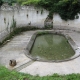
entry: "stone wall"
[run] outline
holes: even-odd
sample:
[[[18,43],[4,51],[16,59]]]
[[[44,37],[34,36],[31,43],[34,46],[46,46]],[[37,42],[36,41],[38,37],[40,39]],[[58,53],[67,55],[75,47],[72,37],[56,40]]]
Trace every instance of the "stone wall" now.
[[[11,26],[13,22],[13,17],[16,22],[16,26],[19,27],[36,26],[35,27],[43,28],[44,27],[44,23],[46,19],[48,14],[50,13],[44,9],[40,8],[38,8],[31,6],[17,6],[19,5],[10,6],[6,4],[5,3],[2,7],[1,5],[0,14],[0,41],[2,41],[6,36],[9,32]]]
[[[31,6],[20,6],[18,5],[10,6],[7,4],[3,4],[5,5],[1,6],[0,11],[0,42],[4,39],[5,39],[8,34],[10,33],[10,29],[13,22],[13,18],[16,22],[16,26],[19,27],[36,26],[34,27],[37,27],[42,28],[48,25],[49,26],[53,25],[53,29],[66,29],[80,31],[80,18],[78,19],[65,21],[61,19],[61,18],[58,14],[54,14],[53,16],[53,20],[47,20],[47,19],[49,12],[46,10],[42,8],[38,8]],[[80,17],[80,16],[78,13],[79,17]]]
[[[65,21],[61,19],[61,18],[58,14],[54,14],[53,17],[53,28],[56,29],[68,29],[73,30],[80,31],[80,15],[78,13],[79,18],[77,19]]]

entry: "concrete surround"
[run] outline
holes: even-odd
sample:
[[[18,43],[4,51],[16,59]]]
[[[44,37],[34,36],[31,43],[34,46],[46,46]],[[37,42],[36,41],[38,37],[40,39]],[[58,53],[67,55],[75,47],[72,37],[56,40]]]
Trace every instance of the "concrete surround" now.
[[[35,32],[32,36],[31,39],[28,44],[27,48],[24,50],[26,50],[25,55],[29,58],[36,61],[49,62],[63,62],[75,59],[76,58],[79,56],[80,56],[80,50],[76,44],[68,34],[64,34],[63,31],[55,31],[57,30],[53,31],[55,30],[51,31],[46,31],[42,30],[42,31]],[[66,38],[73,49],[75,53],[75,55],[68,59],[62,60],[49,60],[51,61],[47,60],[44,60],[36,58],[34,58],[29,55],[30,53],[30,51],[34,42],[36,38],[36,36],[40,33],[46,33],[44,34],[48,33],[53,34],[57,34],[62,35]],[[78,51],[78,52],[77,53],[77,51]]]
[[[80,73],[80,64],[79,66],[80,60],[80,56],[78,56],[78,57],[74,59],[69,61],[56,63],[54,62],[48,63],[50,62],[42,62],[33,60],[29,58],[25,55],[26,51],[26,47],[28,46],[29,42],[30,41],[33,34],[41,30],[37,30],[35,31],[30,31],[24,32],[19,35],[15,36],[12,40],[9,41],[11,42],[9,42],[1,48],[0,49],[0,64],[1,64],[12,70],[13,70],[13,69],[23,73],[27,73],[33,75],[37,75],[42,76],[51,75],[55,73],[62,74],[67,74],[76,73]],[[76,53],[80,53],[80,33],[78,32],[79,33],[69,30],[56,30],[57,31],[61,31],[65,34],[69,35],[75,43],[78,49],[77,51],[76,49]],[[9,64],[9,60],[12,60],[10,59],[15,59],[17,63],[18,64],[14,67],[10,67]],[[54,32],[55,30],[50,30]]]
[[[16,36],[5,45],[4,46],[0,48],[0,64],[5,66],[10,69],[13,70],[13,69],[18,71],[20,72],[27,73],[33,75],[37,75],[42,76],[51,75],[55,73],[62,74],[63,74],[80,73],[80,54],[79,56],[80,52],[80,19],[79,17],[79,19],[72,20],[68,20],[67,22],[61,19],[59,15],[58,14],[54,14],[53,17],[53,28],[54,30],[50,30],[54,32],[56,30],[57,31],[61,31],[65,34],[69,35],[76,45],[76,49],[74,46],[73,42],[72,41],[73,46],[75,49],[76,53],[77,54],[72,57],[76,56],[76,58],[72,60],[64,62],[57,63],[53,62],[54,63],[42,62],[36,61],[29,58],[25,55],[26,51],[26,47],[28,46],[29,42],[30,41],[33,34],[41,30],[35,31],[30,31],[24,32],[17,36]],[[47,17],[47,16],[49,13],[48,11],[44,10],[43,10],[43,14],[41,14],[41,11],[42,9],[38,9],[34,7],[30,6],[28,6],[18,7],[14,6],[15,8],[7,6],[7,8],[4,6],[2,6],[0,10],[0,42],[10,33],[9,30],[13,21],[12,21],[14,16],[14,18],[17,24],[17,27],[28,26],[33,26],[40,27],[40,28],[44,27],[44,22]],[[9,64],[9,60],[11,59],[15,59],[17,61],[17,65],[14,67],[10,67]],[[80,17],[80,14],[79,16]]]

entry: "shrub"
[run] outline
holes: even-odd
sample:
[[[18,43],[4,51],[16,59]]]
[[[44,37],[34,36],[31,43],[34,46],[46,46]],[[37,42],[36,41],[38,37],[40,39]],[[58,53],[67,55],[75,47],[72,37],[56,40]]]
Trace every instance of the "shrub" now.
[[[0,3],[1,6],[3,2],[7,2],[8,4],[13,5],[11,4],[16,2],[22,5],[33,5],[40,6],[50,11],[49,17],[52,18],[53,13],[58,13],[61,17],[62,19],[66,20],[70,19],[71,20],[75,19],[75,15],[76,17],[79,12],[80,14],[80,0],[1,0]]]
[[[4,3],[2,2],[4,1],[0,0],[0,6]]]
[[[18,1],[16,0],[2,0],[4,4],[5,2],[8,3],[10,5],[12,5],[12,3],[16,3]]]
[[[62,19],[66,20],[70,19],[71,20],[75,19],[75,16],[78,15],[76,14],[80,12],[80,2],[77,1],[79,0],[62,0],[60,1],[56,4],[55,5],[54,12],[58,13],[60,15]]]

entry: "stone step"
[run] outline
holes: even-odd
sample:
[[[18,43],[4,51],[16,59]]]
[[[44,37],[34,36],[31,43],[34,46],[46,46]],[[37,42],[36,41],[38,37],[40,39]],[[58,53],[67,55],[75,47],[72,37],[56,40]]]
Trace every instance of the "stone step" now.
[[[19,71],[27,67],[33,63],[35,62],[31,60],[31,61],[28,62],[19,66],[19,67],[14,68],[13,70]]]

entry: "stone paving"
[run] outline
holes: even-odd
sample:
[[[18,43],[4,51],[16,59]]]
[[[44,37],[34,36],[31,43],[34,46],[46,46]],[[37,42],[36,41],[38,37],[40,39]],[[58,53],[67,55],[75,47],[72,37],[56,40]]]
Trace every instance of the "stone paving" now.
[[[0,64],[7,66],[8,66],[9,62],[9,60],[14,59],[16,60],[18,65],[22,64],[23,62],[23,64],[29,61],[30,61],[30,59],[26,57],[24,53],[25,51],[25,49],[30,40],[33,33],[32,30],[31,32],[27,32],[23,33],[20,35],[16,36],[9,42],[0,49]],[[22,63],[21,64],[21,62],[22,62]]]
[[[37,75],[42,76],[51,75],[55,73],[64,74],[79,73],[80,73],[80,57],[77,58],[73,60],[69,61],[56,63],[54,62],[51,63],[47,62],[43,62],[33,61],[26,56],[25,56],[24,52],[25,54],[25,49],[27,46],[33,34],[34,33],[37,31],[28,31],[26,32],[19,34],[21,35],[16,36],[9,42],[1,48],[0,49],[0,64],[5,66],[10,69],[14,69],[20,72],[27,73],[33,75]],[[71,31],[62,31],[65,33],[69,35],[74,41],[79,48],[80,48],[80,33],[75,32]],[[17,66],[13,67],[10,67],[9,64],[9,60],[11,59],[16,59],[17,63]]]

